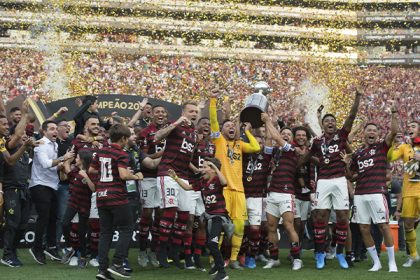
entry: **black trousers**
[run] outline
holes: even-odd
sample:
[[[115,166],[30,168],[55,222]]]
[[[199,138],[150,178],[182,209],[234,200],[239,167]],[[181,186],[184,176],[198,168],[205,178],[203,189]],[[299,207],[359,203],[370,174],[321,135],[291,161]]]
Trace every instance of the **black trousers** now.
[[[16,254],[16,249],[27,227],[27,223],[29,218],[30,210],[30,200],[29,191],[26,187],[24,188],[12,188],[5,186],[3,197],[4,201],[5,221],[4,238],[4,246],[3,257],[6,259]]]
[[[223,222],[221,217],[215,217],[211,219],[211,226],[209,226],[209,221],[207,221],[208,226],[207,227],[207,245],[213,258],[214,258],[215,267],[216,267],[218,271],[223,271],[224,269],[224,263],[222,255],[219,249],[218,244],[221,233],[223,229],[223,225],[222,227]]]
[[[108,254],[112,241],[114,229],[118,232],[118,241],[115,248],[115,252],[112,261],[113,264],[122,265],[123,261],[128,255],[128,251],[133,231],[133,225],[132,210],[129,204],[120,206],[104,207],[98,208],[100,224],[100,232],[98,256],[99,258],[99,270],[104,271],[108,268],[109,264]]]
[[[35,206],[38,216],[36,223],[35,232],[34,249],[37,251],[43,251],[43,238],[45,231],[46,233],[47,247],[52,247],[56,246],[56,233],[57,211],[58,204],[57,199],[57,191],[49,187],[41,185],[37,185],[30,188],[31,199]]]
[[[67,206],[63,219],[63,233],[66,247],[71,247],[70,241],[71,221],[77,213],[79,218],[78,229],[78,236],[80,245],[79,248],[81,257],[86,257],[86,246],[87,240],[86,236],[88,228],[89,213],[81,213],[76,209],[70,206]]]

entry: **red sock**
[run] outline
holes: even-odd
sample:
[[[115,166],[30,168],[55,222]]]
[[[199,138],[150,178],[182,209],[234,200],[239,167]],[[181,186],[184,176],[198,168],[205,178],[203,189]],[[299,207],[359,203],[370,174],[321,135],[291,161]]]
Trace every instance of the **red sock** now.
[[[148,216],[144,216],[142,215],[139,226],[139,242],[140,250],[142,251],[146,250],[148,242],[150,228],[152,224],[152,220]]]
[[[172,238],[172,243],[177,245],[181,245],[183,241],[183,236],[186,229],[189,216],[189,212],[187,211],[178,211],[177,214],[177,218],[175,222],[173,227],[174,227]]]
[[[346,222],[342,223],[337,222],[336,225],[335,233],[337,242],[337,248],[336,252],[340,254],[344,253],[343,252],[347,237],[348,231],[348,225]]]
[[[91,233],[90,234],[90,249],[91,255],[92,257],[96,257],[98,253],[99,241],[99,236],[100,228],[99,219],[89,219],[89,224]]]
[[[159,224],[159,241],[162,242],[168,242],[170,236],[172,232],[172,228],[174,224],[176,213],[176,208],[164,208],[163,211],[162,217]]]
[[[260,232],[259,228],[251,227],[250,227],[249,231],[249,235],[248,237],[249,241],[249,245],[250,251],[249,249],[250,255],[251,257],[255,257],[258,253],[260,240]]]
[[[270,258],[274,260],[278,260],[279,255],[279,251],[278,244],[274,244],[270,242],[269,245]]]
[[[192,251],[191,253],[192,239],[193,239],[192,234],[192,229],[188,229],[190,230],[186,230],[183,235],[183,239],[184,251],[185,255],[191,255]]]
[[[291,242],[291,244],[290,253],[294,260],[295,259],[300,259],[300,252],[301,248],[298,242]]]
[[[202,232],[199,230],[196,231],[195,239],[195,243],[194,254],[199,255],[203,254],[202,253],[202,249],[205,245],[206,239],[206,234]]]
[[[72,223],[71,227],[70,236],[70,244],[73,249],[76,250],[78,249],[80,245],[79,241],[78,232],[78,223]]]
[[[318,252],[324,252],[325,248],[326,230],[327,224],[323,222],[315,222],[314,225],[314,233],[315,251]]]
[[[151,232],[152,237],[151,244],[151,251],[153,252],[157,252],[157,249],[159,245],[159,228],[160,218],[155,215],[155,217],[152,225]],[[156,214],[156,209],[155,212]]]

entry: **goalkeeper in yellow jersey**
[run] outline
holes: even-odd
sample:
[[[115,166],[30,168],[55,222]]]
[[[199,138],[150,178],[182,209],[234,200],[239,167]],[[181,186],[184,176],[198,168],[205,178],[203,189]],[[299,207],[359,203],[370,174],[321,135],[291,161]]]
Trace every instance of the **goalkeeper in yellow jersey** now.
[[[224,189],[223,194],[225,198],[227,211],[235,226],[234,234],[231,241],[232,247],[230,262],[230,267],[234,269],[242,269],[237,259],[241,244],[244,232],[244,224],[247,219],[247,214],[246,201],[242,179],[242,165],[243,153],[255,153],[259,151],[260,147],[257,141],[250,132],[251,126],[248,122],[245,125],[245,133],[250,143],[239,140],[239,131],[235,123],[228,120],[224,121],[220,129],[217,117],[217,111],[216,104],[219,94],[216,89],[211,95],[210,102],[209,111],[211,127],[211,137],[216,149],[215,157],[220,160],[222,168],[221,171],[227,180],[227,185]],[[255,117],[260,119],[260,116]]]
[[[412,144],[403,144],[396,147],[391,147],[388,154],[388,158],[392,161],[403,159],[404,163],[404,174],[402,192],[402,201],[398,202],[396,213],[397,216],[401,215],[404,223],[406,242],[410,253],[407,261],[403,265],[403,267],[411,267],[413,263],[420,260],[417,250],[416,243],[416,237],[415,222],[420,216],[420,133],[420,123],[417,121],[413,121],[408,124],[408,131]]]

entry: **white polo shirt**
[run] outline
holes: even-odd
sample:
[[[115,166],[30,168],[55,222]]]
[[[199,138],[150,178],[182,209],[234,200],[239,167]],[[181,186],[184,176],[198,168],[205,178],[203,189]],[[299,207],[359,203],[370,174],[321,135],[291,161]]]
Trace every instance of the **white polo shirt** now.
[[[58,146],[56,142],[53,142],[44,136],[41,140],[43,143],[34,149],[34,154],[31,174],[31,178],[29,188],[39,185],[47,186],[57,191],[59,180],[59,176],[57,172],[57,166],[52,166],[53,160],[58,158],[57,157]]]

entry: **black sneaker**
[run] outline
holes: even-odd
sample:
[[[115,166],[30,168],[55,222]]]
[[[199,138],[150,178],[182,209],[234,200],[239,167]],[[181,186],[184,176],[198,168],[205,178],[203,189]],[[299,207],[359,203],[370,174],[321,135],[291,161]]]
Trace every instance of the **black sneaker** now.
[[[196,254],[194,254],[193,259],[194,259],[194,263],[196,268],[197,269],[203,272],[207,271],[206,270],[202,264],[201,261],[200,255]]]
[[[10,257],[3,257],[0,261],[3,264],[9,267],[13,267],[14,268],[19,267],[22,265],[18,262],[17,262],[16,258]]]
[[[57,247],[51,247],[44,250],[44,254],[51,258],[51,260],[56,261],[61,261],[62,259],[58,252],[58,251]]]
[[[128,261],[128,259],[125,259],[123,263],[123,266],[124,270],[130,273],[134,271],[133,270],[130,265]]]
[[[110,273],[111,272],[105,271],[98,271],[98,274],[96,275],[96,279],[101,280],[115,280]]]
[[[78,260],[78,267],[81,268],[85,268],[87,267],[87,263],[88,263],[86,258],[84,258],[80,257]]]
[[[161,267],[166,268],[170,268],[170,266],[168,262],[167,257],[166,250],[160,249],[159,250],[157,254],[157,259]]]
[[[172,245],[170,249],[169,258],[173,260],[173,264],[178,268],[180,269],[184,269],[184,265],[180,262],[179,253],[180,250],[179,249],[180,246],[178,245]]]
[[[353,262],[355,258],[354,259],[353,255],[349,255],[351,254],[347,255],[346,256],[345,258],[347,263],[349,267],[354,267],[354,263]]]
[[[214,280],[228,280],[229,278],[228,274],[227,276],[225,272],[226,271],[219,271],[213,279]]]
[[[14,259],[15,263],[20,267],[21,266],[23,266],[23,264],[17,256],[15,256]]]
[[[185,255],[185,268],[191,270],[191,269],[195,269],[196,268],[192,259],[192,256],[190,255]]]
[[[117,276],[125,278],[129,278],[131,277],[130,273],[127,272],[122,265],[118,266],[114,264],[107,269],[108,271],[109,272]]]
[[[33,248],[31,248],[30,247],[29,252],[34,259],[37,263],[42,265],[46,264],[46,260],[45,255],[44,253]]]
[[[210,275],[215,276],[218,272],[218,270],[215,265],[213,265],[208,273]]]

